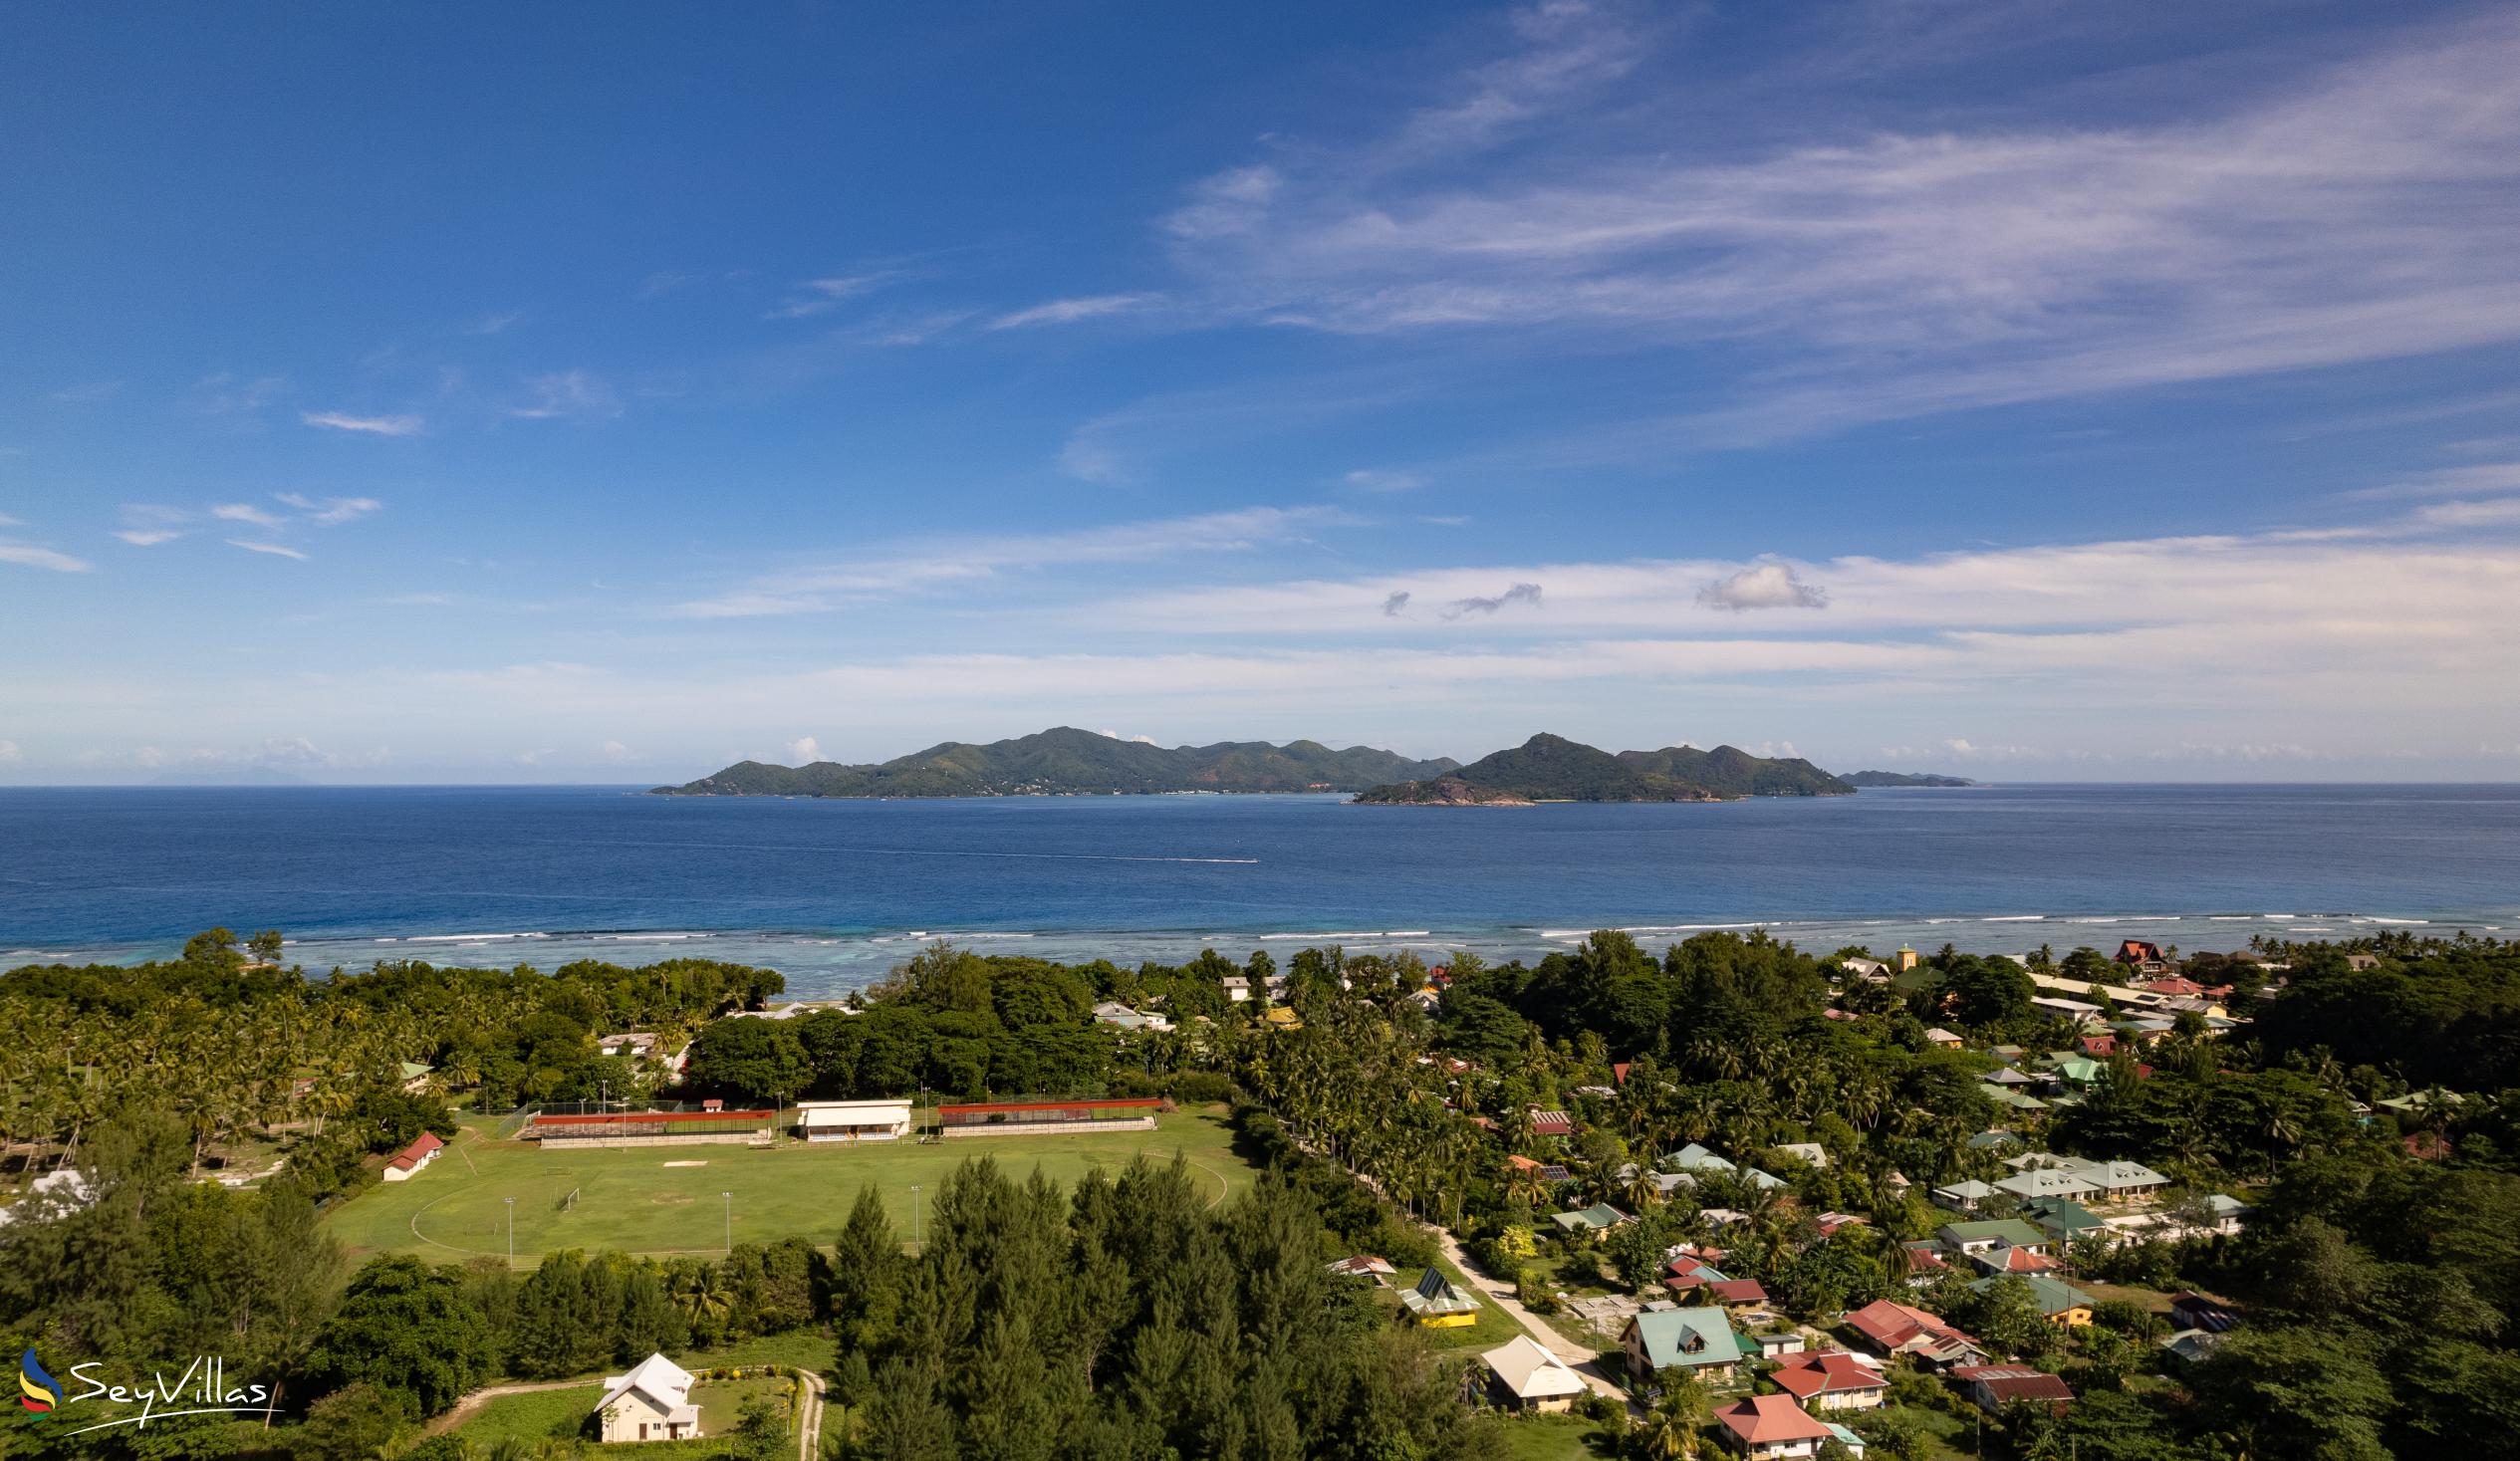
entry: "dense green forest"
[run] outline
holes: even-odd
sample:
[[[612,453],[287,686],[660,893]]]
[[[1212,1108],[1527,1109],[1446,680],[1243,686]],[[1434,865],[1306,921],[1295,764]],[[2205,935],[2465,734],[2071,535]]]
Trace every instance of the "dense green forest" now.
[[[1282,745],[1254,742],[1168,748],[1065,727],[983,745],[948,742],[878,765],[815,764],[791,768],[746,761],[682,786],[657,788],[658,794],[856,797],[953,797],[1060,794],[1153,794],[1186,792],[1297,793],[1314,790],[1354,791],[1386,782],[1441,774],[1457,764],[1447,758],[1421,762],[1365,746],[1338,750],[1305,739]]]
[[[843,1009],[748,1019],[782,984],[775,972],[695,961],[477,972],[401,962],[316,977],[276,966],[277,936],[209,933],[172,960],[131,969],[32,967],[0,975],[0,1015],[30,1037],[0,1054],[12,1174],[78,1173],[83,1201],[0,1226],[0,1342],[134,1367],[203,1351],[280,1385],[275,1429],[180,1419],[71,1445],[23,1413],[0,1429],[1,1454],[352,1457],[406,1453],[418,1422],[484,1381],[596,1373],[650,1351],[809,1332],[836,1344],[834,1444],[868,1456],[1475,1456],[1513,1439],[1460,1401],[1457,1365],[1321,1265],[1355,1251],[1424,1264],[1438,1227],[1542,1314],[1566,1292],[1656,1294],[1671,1250],[1720,1242],[1728,1275],[1760,1282],[1784,1315],[1821,1327],[1878,1298],[1922,1305],[2007,1355],[2062,1373],[2079,1397],[2063,1418],[2013,1413],[1987,1425],[1989,1454],[2194,1461],[2513,1452],[2520,1283],[2519,946],[2402,935],[2186,960],[2244,1023],[2217,1028],[2190,1011],[2085,1061],[2075,1092],[2022,1106],[1986,1079],[2085,1038],[2038,997],[2020,962],[1944,949],[1892,982],[1855,975],[1860,948],[1819,955],[1760,934],[1704,933],[1654,953],[1614,932],[1527,965],[1351,956],[1336,948],[1130,968],[925,950]],[[1173,1093],[1234,1100],[1244,1154],[1272,1174],[1225,1207],[1203,1210],[1180,1172],[1145,1163],[1062,1191],[977,1163],[933,1196],[927,1243],[913,1255],[871,1195],[833,1229],[693,1258],[555,1252],[531,1272],[342,1255],[320,1220],[419,1130],[453,1131],[450,1095],[484,1107],[645,1096],[902,1096],[921,1086],[950,1095]],[[2060,1243],[2073,1280],[2110,1294],[2082,1329],[2044,1321],[2025,1283],[1919,1269],[1916,1251],[1952,1215],[1926,1201],[1935,1186],[2007,1177],[2010,1152],[2140,1162],[2167,1176],[2160,1231]],[[1606,1444],[1646,1456],[1693,1443],[1705,1396],[1674,1382],[1597,1420]],[[1946,1387],[1901,1366],[1893,1405],[1859,1422],[1885,1461],[1923,1461]],[[2166,1295],[2191,1286],[2228,1299],[2245,1321],[2198,1358],[2163,1357]],[[690,1040],[687,1073],[601,1056],[593,1036],[637,1027]],[[1677,1186],[1655,1180],[1660,1158],[1691,1142],[1734,1158]],[[1099,1000],[1169,1013],[1170,1031],[1097,1026]],[[2095,950],[2029,961],[2099,986],[2117,977]],[[1549,1219],[1596,1203],[1628,1219],[1597,1235]],[[2208,1198],[2238,1194],[2249,1213],[2238,1232],[2210,1224]],[[451,1438],[407,1454],[457,1461]]]
[[[1522,744],[1442,774],[1372,788],[1357,799],[1370,805],[1511,798],[1526,801],[1635,802],[1706,801],[1756,796],[1844,795],[1856,789],[1803,760],[1759,758],[1725,745],[1708,752],[1687,746],[1613,754],[1554,735],[1540,734]]]

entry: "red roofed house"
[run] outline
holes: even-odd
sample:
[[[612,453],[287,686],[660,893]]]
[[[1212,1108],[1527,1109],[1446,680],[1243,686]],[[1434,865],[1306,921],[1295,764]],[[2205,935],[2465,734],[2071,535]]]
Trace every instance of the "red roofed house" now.
[[[2166,995],[2193,997],[2202,997],[2208,993],[2204,987],[2189,979],[2174,976],[2144,983],[2140,987],[2148,992]]]
[[[2093,1059],[2110,1059],[2118,1053],[2118,1037],[2113,1034],[2084,1036],[2077,1043],[2082,1054]]]
[[[1750,1397],[1718,1408],[1715,1412],[1721,1438],[1738,1454],[1759,1461],[1775,1458],[1813,1457],[1834,1434],[1827,1426],[1806,1413],[1791,1395],[1775,1394]]]
[[[2130,939],[2123,941],[2120,949],[2115,956],[2115,961],[2120,964],[2147,970],[2166,969],[2167,961],[2160,947],[2149,941]]]
[[[1928,1312],[1885,1299],[1847,1313],[1842,1321],[1861,1338],[1867,1346],[1886,1356],[1911,1352],[1928,1365],[1941,1366],[1980,1363],[1988,1356],[1974,1339]]]
[[[432,1132],[424,1130],[399,1152],[389,1159],[382,1173],[383,1181],[406,1180],[429,1164],[443,1147],[444,1143]]]
[[[1773,1381],[1810,1409],[1825,1411],[1877,1408],[1886,1401],[1889,1384],[1881,1368],[1841,1349],[1795,1354],[1770,1375]]]
[[[1574,1128],[1573,1115],[1563,1110],[1545,1110],[1535,1108],[1530,1111],[1534,1135],[1570,1135]]]
[[[2058,1376],[2025,1365],[1977,1365],[1954,1368],[1948,1377],[1959,1384],[1967,1397],[1989,1415],[2000,1415],[2008,1405],[2017,1401],[2046,1405],[2052,1414],[2062,1415],[2075,1397],[2070,1387]]]
[[[1612,1069],[1615,1084],[1624,1087],[1628,1079],[1632,1063],[1614,1063]]]

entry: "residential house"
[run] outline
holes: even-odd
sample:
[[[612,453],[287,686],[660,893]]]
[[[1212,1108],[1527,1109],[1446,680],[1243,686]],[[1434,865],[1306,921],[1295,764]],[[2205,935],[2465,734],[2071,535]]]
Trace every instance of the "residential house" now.
[[[2099,1196],[2103,1188],[2072,1170],[2053,1167],[2037,1167],[2019,1171],[1993,1184],[1997,1189],[2023,1202],[2048,1198],[2085,1199]]]
[[[1807,1342],[1800,1329],[1789,1322],[1768,1315],[1768,1327],[1752,1330],[1745,1335],[1746,1347],[1754,1349],[1759,1358],[1773,1360],[1803,1353],[1807,1348]],[[1745,1323],[1753,1317],[1744,1315]]]
[[[426,1091],[433,1069],[422,1063],[405,1061],[400,1063],[398,1075],[400,1088],[404,1093],[416,1095]]]
[[[1781,1365],[1768,1377],[1814,1412],[1873,1409],[1885,1404],[1890,1386],[1881,1366],[1842,1349],[1799,1354]]]
[[[1966,1145],[1973,1150],[2001,1150],[2007,1147],[2027,1146],[2026,1138],[2011,1130],[2002,1128],[1991,1128],[1969,1136]],[[2017,1072],[1998,1074],[2011,1074],[2018,1076]]]
[[[2168,962],[2160,946],[2148,940],[2124,939],[2113,962],[2148,973],[2165,973]]]
[[[2049,1242],[2047,1235],[2034,1225],[2018,1219],[2000,1219],[1947,1224],[1937,1230],[1936,1238],[1949,1251],[1966,1257],[1998,1247],[2011,1247],[2042,1251]]]
[[[2095,1299],[2063,1281],[2042,1274],[1991,1277],[1979,1280],[1970,1286],[1973,1292],[1983,1294],[2009,1277],[2018,1278],[2028,1286],[2043,1316],[2062,1328],[2084,1328],[2092,1324]]]
[[[1748,1397],[1716,1408],[1713,1416],[1718,1424],[1717,1434],[1732,1451],[1752,1461],[1813,1457],[1833,1435],[1827,1425],[1810,1417],[1790,1395],[1774,1394]]]
[[[2106,1221],[2075,1200],[2063,1197],[2042,1197],[2024,1201],[2020,1216],[2038,1225],[2059,1248],[2077,1238],[2092,1232],[2115,1236]]]
[[[2044,1252],[2004,1243],[1969,1255],[1969,1261],[1979,1272],[1992,1276],[2012,1275],[2033,1276],[2051,1273],[2063,1268],[2060,1261]]]
[[[2003,1089],[2014,1089],[2028,1087],[2036,1084],[2033,1078],[2012,1067],[2007,1066],[1982,1075],[1980,1079],[1983,1083]]]
[[[1399,1294],[1403,1310],[1418,1326],[1425,1328],[1449,1328],[1468,1327],[1476,1322],[1477,1301],[1449,1281],[1436,1267],[1428,1266],[1415,1285]]]
[[[1535,1136],[1570,1136],[1575,1128],[1573,1114],[1564,1110],[1545,1110],[1534,1107],[1529,1112]]]
[[[1335,1277],[1361,1277],[1370,1279],[1379,1286],[1396,1275],[1396,1270],[1387,1260],[1372,1255],[1357,1255],[1326,1265],[1327,1271]]]
[[[2231,1234],[2240,1232],[2250,1206],[2224,1194],[2212,1194],[2203,1199],[2202,1205],[2205,1210],[2206,1220],[2203,1226],[2213,1232]]]
[[[1924,1032],[1923,1040],[1929,1045],[1941,1049],[1960,1049],[1965,1043],[1961,1036],[1940,1027],[1935,1027]]]
[[[1932,1190],[1930,1197],[1933,1203],[1948,1210],[1965,1213],[1974,1212],[1988,1199],[1996,1195],[1998,1188],[1978,1179],[1965,1179]]]
[[[1950,1270],[1950,1264],[1946,1261],[1938,1244],[1930,1239],[1900,1244],[1907,1257],[1907,1283],[1910,1288],[1924,1288],[1937,1274]]]
[[[2238,1326],[2241,1321],[2240,1315],[2225,1304],[2193,1291],[2185,1291],[2172,1297],[2169,1310],[2171,1322],[2179,1328],[2199,1330],[2218,1335]]]
[[[1553,1352],[1527,1336],[1520,1335],[1505,1344],[1480,1354],[1500,1404],[1507,1408],[1531,1412],[1561,1412],[1570,1409],[1575,1398],[1587,1389],[1584,1379]]]
[[[2046,1406],[2053,1414],[2062,1415],[2075,1397],[2073,1391],[2060,1377],[2025,1365],[1979,1365],[1954,1368],[1949,1375],[1964,1395],[1988,1415],[2001,1416],[2009,1405],[2019,1402]]]
[[[621,1032],[598,1037],[596,1044],[600,1055],[607,1057],[640,1060],[652,1058],[658,1048],[659,1038],[656,1034],[647,1032]]]
[[[1867,958],[1852,957],[1841,960],[1839,966],[1846,977],[1873,983],[1888,983],[1890,973],[1889,965],[1884,962]]]
[[[1743,1358],[1742,1346],[1725,1312],[1714,1307],[1647,1309],[1632,1317],[1619,1338],[1630,1371],[1638,1380],[1648,1380],[1661,1369],[1678,1367],[1708,1381],[1729,1379]]]
[[[2196,1363],[2208,1358],[2221,1339],[2221,1336],[2202,1330],[2185,1328],[2159,1340],[2159,1345],[2174,1358],[2186,1363]]]
[[[2169,1184],[2168,1178],[2139,1162],[2120,1160],[2079,1162],[2073,1169],[2075,1174],[2098,1189],[2102,1200],[2121,1201],[2155,1195]]]
[[[699,1412],[688,1393],[696,1377],[659,1353],[652,1353],[628,1373],[607,1378],[605,1394],[594,1409],[600,1425],[599,1439],[606,1443],[681,1440],[699,1435]]]
[[[1935,1367],[1984,1362],[1986,1351],[1974,1339],[1929,1312],[1884,1299],[1845,1314],[1842,1321],[1868,1348],[1886,1357],[1912,1353],[1922,1363]]]
[[[1628,1215],[1607,1204],[1597,1204],[1590,1208],[1551,1214],[1551,1220],[1563,1231],[1570,1234],[1602,1232],[1631,1220]]]
[[[1226,976],[1220,981],[1229,1003],[1239,1003],[1250,999],[1250,980],[1245,976]]]
[[[2080,1037],[2076,1044],[2079,1053],[2092,1059],[2105,1060],[2115,1057],[2119,1052],[2119,1038],[2113,1034],[2091,1034]]]
[[[1691,1172],[1709,1171],[1727,1173],[1735,1170],[1734,1164],[1700,1144],[1692,1142],[1675,1153],[1671,1153],[1663,1159],[1663,1165],[1674,1171]]]
[[[387,1182],[406,1180],[415,1175],[433,1161],[445,1145],[433,1132],[423,1130],[420,1134],[388,1160],[380,1176]]]
[[[1794,1157],[1816,1168],[1827,1168],[1830,1163],[1829,1155],[1823,1146],[1816,1142],[1787,1143],[1776,1150]]]
[[[1159,1032],[1168,1031],[1171,1027],[1169,1021],[1160,1015],[1142,1013],[1125,1004],[1114,1001],[1105,1001],[1095,1005],[1091,1012],[1097,1024],[1123,1029],[1147,1029]]]
[[[1833,1439],[1848,1452],[1854,1461],[1865,1461],[1868,1447],[1863,1437],[1845,1425],[1833,1422],[1824,1422]]]

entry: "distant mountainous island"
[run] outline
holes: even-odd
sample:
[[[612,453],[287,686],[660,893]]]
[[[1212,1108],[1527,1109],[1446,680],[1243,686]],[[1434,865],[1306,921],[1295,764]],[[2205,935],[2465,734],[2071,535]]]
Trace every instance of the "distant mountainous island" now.
[[[1941,788],[1960,788],[1975,787],[1981,784],[1970,779],[1936,774],[1917,774],[1868,770],[1850,774],[1842,778],[1850,785],[1859,788],[1925,787]]]
[[[1726,745],[1708,751],[1686,746],[1613,754],[1545,732],[1516,747],[1441,773],[1369,789],[1355,800],[1370,805],[1525,805],[1545,801],[1612,802],[1710,802],[1757,796],[1819,796],[1852,794],[1857,787],[1799,758],[1765,759]]]
[[[1441,776],[1460,765],[1452,759],[1416,760],[1365,746],[1338,750],[1305,739],[1281,745],[1253,742],[1167,748],[1062,726],[1040,733],[981,745],[949,741],[876,766],[821,762],[793,768],[747,760],[683,786],[653,788],[658,795],[887,798],[939,798],[1039,795],[1107,795],[1202,792],[1266,793],[1353,792],[1383,784]]]

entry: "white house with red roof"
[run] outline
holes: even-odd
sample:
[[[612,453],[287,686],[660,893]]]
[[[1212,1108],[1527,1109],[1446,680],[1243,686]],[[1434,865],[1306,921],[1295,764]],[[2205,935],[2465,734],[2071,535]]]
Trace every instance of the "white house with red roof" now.
[[[1778,1386],[1813,1411],[1876,1409],[1887,1401],[1889,1383],[1880,1365],[1843,1349],[1800,1353],[1786,1360],[1770,1376]]]
[[[1749,1397],[1717,1408],[1715,1415],[1721,1439],[1736,1453],[1755,1461],[1816,1456],[1823,1444],[1834,1436],[1830,1428],[1806,1413],[1791,1395],[1772,1394]]]
[[[402,1181],[415,1175],[433,1161],[445,1145],[433,1132],[424,1130],[408,1144],[387,1161],[381,1175],[384,1181]]]

